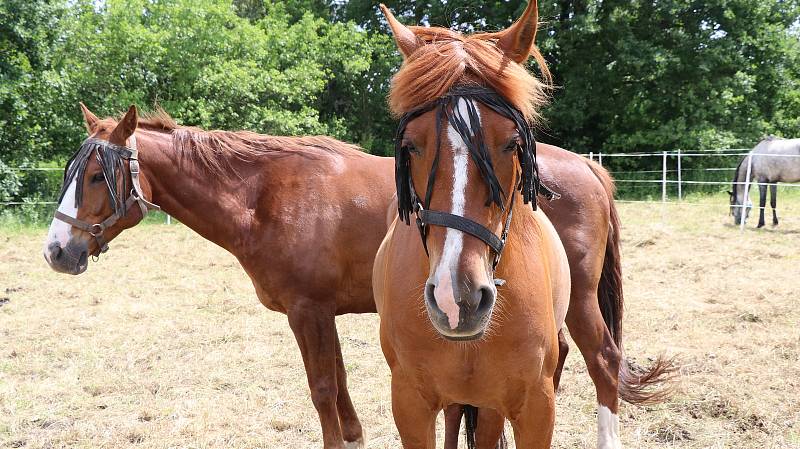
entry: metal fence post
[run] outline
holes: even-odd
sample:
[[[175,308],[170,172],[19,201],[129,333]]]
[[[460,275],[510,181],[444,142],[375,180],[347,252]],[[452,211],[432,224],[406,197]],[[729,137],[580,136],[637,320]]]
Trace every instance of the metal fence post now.
[[[169,225],[171,224],[171,217],[168,213],[166,216],[166,224]]]
[[[594,153],[593,151],[589,153],[589,159],[593,161],[594,159]]]
[[[743,194],[744,194],[742,202],[741,209],[740,231],[743,232],[744,231],[747,212],[747,205],[749,201],[749,193],[750,181],[752,166],[752,152],[747,157],[748,160]],[[738,179],[735,181],[738,182]]]
[[[602,152],[598,152],[598,161],[599,165],[603,166]]]
[[[681,155],[681,151],[679,148],[677,151],[677,179],[678,193],[678,197],[679,201],[682,201],[682,178]]]
[[[662,155],[662,203],[666,203],[667,197],[667,152],[663,150]]]

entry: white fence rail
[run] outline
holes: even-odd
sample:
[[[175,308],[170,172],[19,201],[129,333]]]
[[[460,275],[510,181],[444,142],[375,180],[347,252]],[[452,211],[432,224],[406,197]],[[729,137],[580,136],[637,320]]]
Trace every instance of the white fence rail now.
[[[632,170],[612,171],[611,174],[652,174],[661,173],[661,179],[633,179],[615,178],[616,183],[657,183],[662,185],[662,203],[667,201],[667,185],[676,183],[678,191],[678,199],[683,200],[682,190],[683,185],[711,185],[730,186],[734,184],[745,186],[745,197],[749,190],[749,186],[753,184],[760,186],[765,185],[770,185],[770,183],[722,181],[706,181],[684,180],[683,173],[702,171],[708,172],[725,171],[735,171],[737,167],[724,167],[689,169],[682,168],[683,157],[732,157],[736,156],[743,157],[750,155],[750,151],[742,152],[738,150],[727,150],[719,152],[706,152],[684,153],[680,151],[655,153],[591,153],[583,155],[603,165],[603,158],[616,157],[660,157],[662,161],[662,170]],[[763,157],[799,158],[800,155],[759,154],[756,156]],[[748,158],[746,179],[750,178],[752,167],[752,158]],[[671,156],[676,159],[676,168],[670,170],[668,160]],[[800,187],[800,184],[777,183],[784,187]],[[677,179],[669,179],[669,173],[676,174]]]
[[[626,170],[612,171],[616,183],[626,185],[661,185],[661,204],[683,204],[698,206],[728,207],[727,204],[700,202],[684,202],[684,186],[699,185],[708,185],[731,186],[732,184],[743,185],[745,198],[749,198],[750,186],[754,184],[760,186],[770,184],[756,182],[708,181],[685,179],[685,175],[701,172],[734,172],[737,167],[683,168],[685,158],[744,157],[750,154],[750,149],[725,149],[725,150],[701,152],[685,152],[679,151],[612,153],[592,152],[582,155],[603,165],[604,159],[608,162],[608,158],[661,158],[661,170]],[[0,206],[43,205],[54,205],[58,203],[51,201],[39,201],[33,202],[17,201],[0,202]],[[15,167],[10,170],[19,172],[34,171],[50,172],[63,170],[62,168],[42,167]],[[639,174],[653,175],[657,174],[661,175],[659,179],[629,179],[623,176]],[[677,187],[677,202],[669,201],[669,186]],[[617,199],[622,203],[660,203],[652,200],[631,200]],[[800,155],[787,155],[759,154],[758,157],[771,157],[796,158]],[[748,158],[746,177],[745,179],[749,179],[752,168],[752,158]],[[782,187],[800,187],[800,184],[777,183]],[[167,214],[166,222],[171,224],[171,217]],[[735,207],[747,207],[743,204]],[[674,159],[670,165],[670,158]],[[671,174],[676,179],[671,179]]]

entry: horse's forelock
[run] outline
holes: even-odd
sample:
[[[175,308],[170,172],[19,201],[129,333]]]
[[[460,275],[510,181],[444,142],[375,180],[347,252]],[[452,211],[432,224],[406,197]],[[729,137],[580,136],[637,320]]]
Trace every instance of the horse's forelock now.
[[[477,83],[493,89],[523,114],[527,121],[534,122],[540,118],[540,109],[547,102],[549,84],[541,81],[531,74],[524,66],[513,61],[503,54],[489,34],[465,36],[453,31],[441,28],[411,27],[415,34],[426,43],[409,56],[393,78],[389,98],[390,108],[393,114],[400,116],[444,95],[456,85]],[[545,73],[549,73],[540,54],[534,48],[534,55]]]

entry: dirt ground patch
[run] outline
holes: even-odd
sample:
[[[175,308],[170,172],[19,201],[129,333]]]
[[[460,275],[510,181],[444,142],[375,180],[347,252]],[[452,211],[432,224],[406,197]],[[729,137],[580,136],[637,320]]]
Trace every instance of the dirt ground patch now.
[[[79,277],[62,276],[49,270],[40,253],[45,230],[0,231],[0,447],[49,448],[320,448],[320,429],[307,387],[302,362],[285,317],[260,306],[249,281],[233,257],[180,225],[146,225],[129,230],[111,244],[111,251]],[[662,352],[679,357],[683,365],[678,393],[667,404],[651,407],[622,406],[621,421],[623,443],[630,448],[800,448],[800,219],[787,219],[776,229],[740,231],[729,225],[724,209],[711,211],[690,205],[668,207],[621,203],[626,309],[624,328],[626,353],[640,364]],[[377,341],[377,315],[343,316],[338,321],[352,397],[366,430],[370,448],[400,448],[391,415],[388,372]],[[595,448],[595,392],[577,348],[572,344],[559,394],[554,448]]]

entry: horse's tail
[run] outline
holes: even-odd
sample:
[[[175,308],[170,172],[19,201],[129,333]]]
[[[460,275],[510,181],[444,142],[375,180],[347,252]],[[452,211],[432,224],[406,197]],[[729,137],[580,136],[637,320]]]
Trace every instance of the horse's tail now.
[[[592,161],[587,161],[588,166],[604,187],[608,199],[610,214],[610,222],[604,259],[598,290],[598,302],[605,323],[618,349],[623,352],[622,324],[624,304],[622,284],[620,245],[620,220],[614,201],[615,185],[613,179],[603,167]],[[660,355],[649,368],[638,366],[627,360],[623,354],[619,370],[619,384],[618,391],[621,398],[627,402],[634,404],[650,404],[665,401],[672,393],[672,380],[678,368],[673,360]]]
[[[470,405],[463,405],[463,412],[465,427],[466,440],[468,449],[475,449],[476,445],[475,435],[478,421],[478,408]],[[496,449],[507,449],[507,441],[504,430],[497,444]]]

